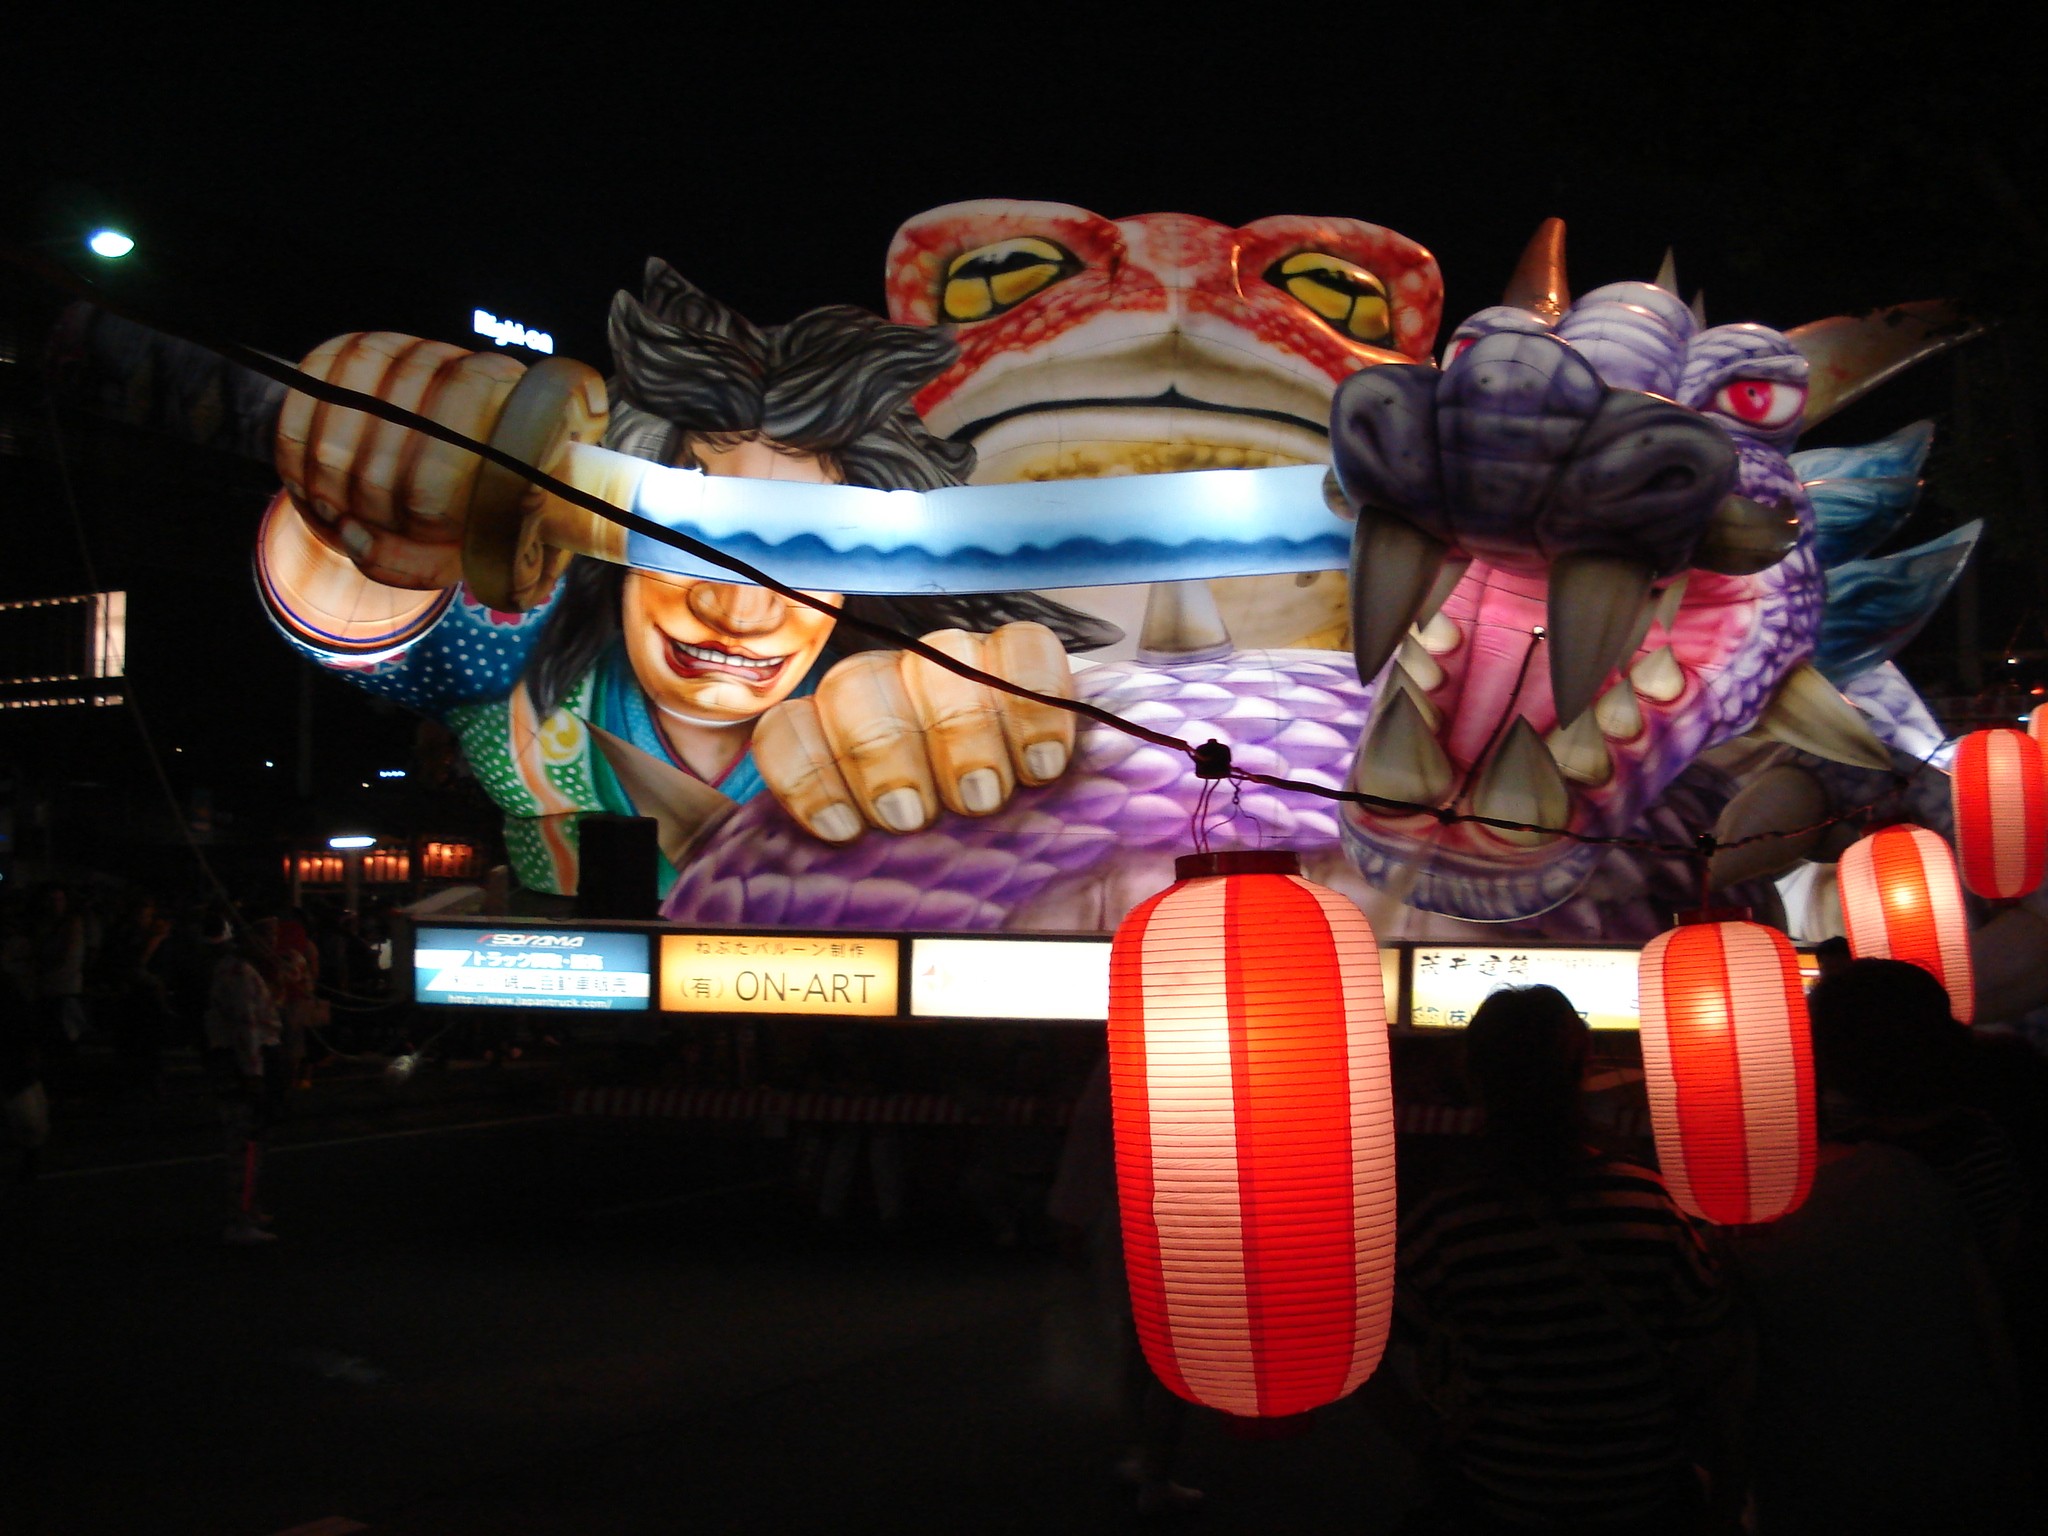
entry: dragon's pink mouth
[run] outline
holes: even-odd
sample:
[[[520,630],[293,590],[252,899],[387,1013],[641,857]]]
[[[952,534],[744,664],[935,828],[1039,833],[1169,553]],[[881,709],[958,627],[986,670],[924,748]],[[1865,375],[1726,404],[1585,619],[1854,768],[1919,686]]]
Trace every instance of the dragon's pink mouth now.
[[[1762,607],[1755,582],[1696,571],[1654,591],[1640,639],[1592,706],[1573,721],[1558,722],[1546,652],[1549,592],[1546,577],[1474,562],[1436,614],[1410,633],[1381,675],[1370,725],[1352,774],[1352,789],[1453,813],[1549,829],[1534,831],[1349,805],[1347,830],[1389,866],[1530,876],[1549,867],[1583,871],[1587,846],[1568,839],[1624,833],[1663,784],[1665,767],[1698,751],[1701,695],[1730,663],[1760,621]]]

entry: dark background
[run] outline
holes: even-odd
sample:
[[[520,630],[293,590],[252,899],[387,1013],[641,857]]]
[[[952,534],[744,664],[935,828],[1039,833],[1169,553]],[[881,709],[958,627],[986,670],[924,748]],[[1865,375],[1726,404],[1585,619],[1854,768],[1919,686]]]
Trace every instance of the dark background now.
[[[1276,212],[1349,214],[1391,226],[1431,246],[1447,276],[1446,324],[1493,300],[1529,231],[1550,213],[1568,219],[1575,289],[1652,273],[1667,244],[1715,318],[1783,325],[1906,299],[1952,295],[1998,326],[1991,337],[1830,421],[1816,440],[1861,441],[1928,414],[1939,428],[1927,499],[1898,542],[1918,542],[1973,516],[1990,522],[1975,576],[1907,658],[1932,694],[1965,695],[2048,668],[2048,569],[2038,432],[2044,230],[2040,54],[2007,21],[1970,7],[1466,7],[1276,6],[1220,13],[891,7],[818,22],[792,7],[565,9],[543,26],[488,12],[418,8],[407,23],[371,26],[341,7],[244,15],[46,13],[18,34],[0,119],[0,233],[165,321],[296,357],[341,330],[381,327],[464,341],[474,306],[552,331],[559,352],[602,364],[605,302],[654,253],[763,322],[832,301],[881,305],[882,256],[902,219],[945,201],[988,196],[1059,199],[1115,216],[1170,208],[1237,222]],[[421,787],[362,791],[377,767],[417,762],[417,724],[301,667],[267,628],[246,578],[248,535],[271,481],[264,469],[47,409],[34,368],[55,296],[11,272],[0,293],[0,598],[127,586],[134,690],[187,807],[204,790],[218,836],[237,818],[316,832],[347,816],[457,820],[480,807]],[[158,814],[130,709],[0,718],[0,775],[102,804],[79,837]],[[125,263],[98,265],[78,245],[97,222],[119,223],[141,242]],[[294,782],[301,689],[313,700],[312,798]]]

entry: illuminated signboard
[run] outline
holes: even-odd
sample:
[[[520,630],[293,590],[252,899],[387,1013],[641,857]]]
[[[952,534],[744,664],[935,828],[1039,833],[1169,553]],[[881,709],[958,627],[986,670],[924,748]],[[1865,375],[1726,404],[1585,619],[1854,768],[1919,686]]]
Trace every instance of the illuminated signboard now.
[[[1106,939],[1091,941],[1013,938],[919,938],[911,940],[911,1012],[912,1017],[1100,1021],[1107,1018],[1110,942]]]
[[[415,997],[420,1004],[606,1010],[644,1010],[649,1006],[651,987],[649,937],[638,933],[525,929],[460,928],[424,926],[417,930],[414,946]]]
[[[855,935],[721,934],[667,934],[662,937],[660,1005],[664,1012],[894,1017],[899,1011],[899,944],[895,938]]]
[[[496,344],[504,346],[521,346],[540,353],[553,354],[554,342],[550,333],[528,328],[515,321],[498,317],[481,308],[473,310],[472,323],[474,333],[488,337]]]
[[[1593,1029],[1637,1029],[1638,950],[1631,949],[1504,948],[1487,946],[1416,946],[1412,952],[1410,1024],[1419,1029],[1463,1027],[1486,997],[1500,988],[1543,984],[1558,988],[1579,1009]]]

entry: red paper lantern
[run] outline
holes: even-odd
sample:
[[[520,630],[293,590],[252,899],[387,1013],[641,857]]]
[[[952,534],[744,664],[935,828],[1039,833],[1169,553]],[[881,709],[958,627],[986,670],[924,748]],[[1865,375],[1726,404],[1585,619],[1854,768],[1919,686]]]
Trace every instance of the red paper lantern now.
[[[1242,1417],[1275,1417],[1303,1412],[1351,1393],[1378,1365],[1390,1324],[1395,1236],[1393,1116],[1381,971],[1371,926],[1346,898],[1301,878],[1293,853],[1231,852],[1178,859],[1176,884],[1135,908],[1112,943],[1109,1016],[1110,1069],[1125,1257],[1137,1329],[1150,1367],[1177,1395]]]
[[[1641,1039],[1645,1076],[1660,1166],[1676,1204],[1693,1216],[1734,1226],[1775,1220],[1802,1205],[1811,1186],[1816,1156],[1813,1071],[1807,1010],[1795,953],[1785,934],[1751,921],[1690,923],[1658,936],[1643,950],[1639,964]]]
[[[2048,862],[2048,775],[2039,743],[2029,734],[2009,727],[1969,732],[1958,744],[1951,772],[1952,800],[1961,878],[1970,892],[1992,899],[2009,899],[2028,895],[2041,885]]]
[[[1948,843],[1929,829],[1905,824],[1889,827],[1859,840],[1842,854],[1838,868],[1838,883],[1848,943],[1857,958],[1889,958],[1915,963],[1935,975],[1948,991],[1955,1018],[1966,1024],[1974,1018],[1974,974],[1962,893]]]

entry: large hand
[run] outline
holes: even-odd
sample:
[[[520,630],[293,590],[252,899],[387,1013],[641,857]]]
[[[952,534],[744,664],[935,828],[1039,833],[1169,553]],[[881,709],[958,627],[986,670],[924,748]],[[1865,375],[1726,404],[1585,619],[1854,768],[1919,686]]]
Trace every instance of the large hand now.
[[[849,843],[871,825],[897,833],[916,832],[934,820],[941,804],[960,815],[988,815],[1007,803],[1019,783],[1036,786],[1060,777],[1073,755],[1075,717],[1069,712],[990,689],[905,652],[874,651],[855,654],[831,668],[813,695],[784,701],[763,714],[753,736],[754,759],[768,787],[795,818],[826,842]],[[951,629],[926,635],[925,643],[975,667],[1042,693],[1072,698],[1071,667],[1056,635],[1040,623],[1009,623],[986,636]]]
[[[294,504],[317,536],[375,582],[408,590],[439,590],[461,580],[466,529],[481,462],[476,455],[386,421],[293,391],[286,399],[276,435],[276,465]],[[303,360],[302,371],[412,411],[545,466],[570,436],[588,438],[601,431],[605,405],[600,382],[593,400],[579,373],[566,379],[566,388],[519,391],[525,409],[507,406],[529,371],[514,359],[392,333],[354,333],[330,340]],[[515,501],[526,488],[511,486]]]

